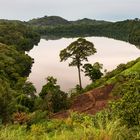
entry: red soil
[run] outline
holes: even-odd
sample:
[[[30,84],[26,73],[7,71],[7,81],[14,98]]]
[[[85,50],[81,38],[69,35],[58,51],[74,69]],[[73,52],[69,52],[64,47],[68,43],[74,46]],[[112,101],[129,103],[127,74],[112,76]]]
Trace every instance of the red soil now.
[[[94,89],[86,93],[80,95],[75,98],[69,110],[65,111],[63,111],[56,113],[51,117],[54,118],[59,118],[57,119],[62,118],[60,119],[64,118],[67,118],[69,116],[69,112],[74,112],[90,114],[94,115],[95,114],[101,110],[103,110],[106,106],[107,108],[108,101],[113,99],[110,95],[111,92],[113,88],[113,85],[108,85],[106,86]]]

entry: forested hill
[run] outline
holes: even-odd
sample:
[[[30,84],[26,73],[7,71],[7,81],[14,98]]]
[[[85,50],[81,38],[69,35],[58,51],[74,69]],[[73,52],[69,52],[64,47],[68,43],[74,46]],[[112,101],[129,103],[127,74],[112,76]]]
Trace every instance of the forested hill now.
[[[82,37],[89,36],[102,36],[109,37],[125,41],[129,41],[129,42],[138,46],[140,46],[140,20],[136,18],[137,19],[132,20],[128,20],[116,22],[111,22],[100,20],[93,20],[85,18],[80,20],[74,21],[69,21],[60,17],[54,16],[49,17],[45,16],[45,17],[31,20],[28,22],[29,24],[34,26],[35,30],[41,34],[42,36],[46,36],[47,39],[57,38],[66,37],[71,37],[84,36]]]
[[[32,27],[27,25],[27,23],[19,21],[13,20],[9,21],[11,20],[0,20],[0,43],[6,44],[7,45],[11,45],[15,46],[15,47],[17,50],[28,51],[35,45],[33,44],[37,44],[39,42],[40,38],[39,34],[32,29]]]
[[[90,84],[85,89],[79,90],[79,86],[76,86],[76,88],[68,94],[61,90],[59,85],[55,82],[58,80],[50,76],[46,78],[47,82],[43,87],[38,97],[36,94],[36,90],[32,83],[26,80],[29,74],[34,60],[24,52],[29,50],[40,41],[40,34],[42,35],[62,37],[89,36],[106,36],[123,39],[125,38],[135,44],[140,44],[140,22],[138,19],[134,20],[127,20],[122,22],[110,23],[94,24],[88,19],[84,19],[71,24],[64,19],[60,19],[62,20],[58,22],[59,26],[49,26],[42,23],[37,25],[30,24],[27,22],[3,20],[0,20],[0,140],[27,140],[32,139],[36,140],[41,139],[66,139],[82,140],[80,139],[117,140],[119,139],[124,140],[139,140],[140,138],[140,86],[140,58],[137,59],[126,64],[120,64],[116,69],[111,72],[107,72],[104,76]],[[70,114],[69,118],[60,120],[51,119],[54,115],[54,113],[57,118],[60,112],[69,109],[66,113],[70,111],[76,111]],[[76,112],[95,114],[94,116],[83,114],[77,114]],[[104,108],[105,107],[107,108],[101,112],[97,113],[100,110]],[[63,21],[63,25],[59,24]],[[66,53],[66,57],[70,55]],[[91,92],[83,93],[91,90]],[[111,98],[111,102],[107,103]],[[58,113],[57,117],[55,113]],[[56,25],[51,23],[50,23],[52,25]]]
[[[45,17],[30,20],[29,22],[31,25],[42,26],[54,26],[63,25],[67,25],[71,23],[65,19],[61,17],[55,16],[43,16]]]
[[[28,94],[27,89],[32,88],[35,92],[35,88],[31,84],[26,81],[31,69],[33,61],[31,57],[26,54],[25,55],[25,51],[29,51],[32,47],[40,41],[40,35],[32,29],[32,27],[28,25],[24,22],[18,21],[0,20],[0,119],[2,122],[6,122],[10,121],[11,115],[16,111],[25,109],[26,110],[27,110],[32,106],[33,102],[32,98],[30,98]],[[24,102],[28,100],[28,105]]]
[[[99,25],[108,23],[112,23],[111,22],[102,20],[94,20],[96,19],[92,20],[94,19],[82,18],[84,19],[80,19],[75,21],[71,21],[70,20],[71,24],[77,25],[81,24],[84,25],[88,24],[89,25]]]
[[[98,25],[100,24],[111,23],[106,21],[100,20],[96,20],[88,19],[86,18],[74,21],[69,21],[61,17],[57,16],[43,16],[45,17],[33,19],[28,22],[29,24],[37,26],[52,26],[50,27],[55,26],[61,26],[65,25],[63,26],[70,25],[80,25],[78,24],[82,25],[80,24],[84,25],[82,24],[86,25],[84,24],[93,25]]]

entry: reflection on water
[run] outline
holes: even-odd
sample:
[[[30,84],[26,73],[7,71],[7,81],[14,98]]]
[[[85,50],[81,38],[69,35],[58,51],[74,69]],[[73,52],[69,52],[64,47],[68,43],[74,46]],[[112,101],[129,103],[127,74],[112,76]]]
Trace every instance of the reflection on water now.
[[[75,86],[78,82],[78,75],[76,67],[69,67],[68,65],[68,61],[64,62],[60,62],[59,54],[62,49],[66,48],[69,44],[77,39],[77,38],[72,39],[72,38],[66,39],[68,38],[61,38],[63,39],[55,40],[49,40],[47,41],[43,39],[41,39],[40,43],[32,49],[29,53],[29,55],[33,58],[35,63],[33,65],[31,74],[29,76],[29,80],[34,84],[37,89],[39,93],[42,87],[45,83],[45,78],[49,76],[52,76],[58,79],[58,83],[61,87],[61,89],[65,91],[69,91],[70,89],[75,87]],[[89,62],[92,63],[99,62],[103,64],[105,70],[106,69],[109,71],[115,68],[118,64],[123,63],[125,63],[134,59],[135,59],[140,56],[140,50],[138,50],[135,46],[125,42],[107,38],[103,37],[86,37],[87,40],[93,42],[96,49],[97,49],[97,53],[89,58]],[[89,79],[82,74],[82,81],[83,87],[90,83]]]

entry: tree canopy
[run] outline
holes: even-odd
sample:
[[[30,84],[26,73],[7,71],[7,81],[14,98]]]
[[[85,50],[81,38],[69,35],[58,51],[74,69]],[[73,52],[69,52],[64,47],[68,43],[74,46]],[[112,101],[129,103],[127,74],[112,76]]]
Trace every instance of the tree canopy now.
[[[81,77],[80,70],[81,64],[82,66],[82,61],[88,61],[87,57],[95,53],[96,53],[96,49],[94,48],[94,44],[91,42],[90,42],[83,38],[80,38],[70,44],[67,48],[63,49],[60,53],[60,57],[61,61],[65,61],[69,58],[73,59],[72,60],[69,64],[69,66],[77,66],[78,70],[79,78],[79,82],[80,88],[82,88]]]
[[[52,112],[57,112],[61,110],[62,109],[66,109],[68,104],[67,103],[67,94],[64,92],[60,90],[60,86],[58,85],[57,85],[56,81],[57,83],[57,79],[52,77],[53,76],[49,76],[46,78],[47,82],[44,86],[43,86],[41,91],[39,95],[40,95],[40,96],[43,100],[43,102],[46,102],[46,106],[47,110],[51,111]]]
[[[84,69],[85,76],[87,76],[91,79],[89,80],[92,80],[93,83],[96,79],[102,78],[100,77],[104,74],[101,72],[102,66],[103,65],[97,62],[93,64],[94,65],[87,63],[86,65],[85,63],[83,67]]]

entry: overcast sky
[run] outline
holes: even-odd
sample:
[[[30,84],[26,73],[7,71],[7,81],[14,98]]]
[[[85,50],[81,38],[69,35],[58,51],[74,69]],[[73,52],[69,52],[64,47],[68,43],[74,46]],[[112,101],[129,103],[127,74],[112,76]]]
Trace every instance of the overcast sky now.
[[[3,19],[9,19],[28,20],[34,18],[41,17],[46,15],[48,16],[55,15],[63,17],[69,20],[74,20],[83,18],[102,19],[106,20],[115,21],[133,18],[140,18],[140,0],[0,0],[0,18]]]

